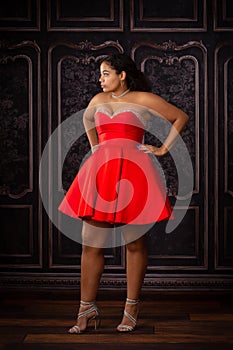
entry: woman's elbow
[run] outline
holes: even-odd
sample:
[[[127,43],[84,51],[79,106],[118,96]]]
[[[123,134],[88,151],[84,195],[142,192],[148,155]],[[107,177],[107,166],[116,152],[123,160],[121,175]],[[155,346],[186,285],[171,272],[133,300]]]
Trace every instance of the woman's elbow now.
[[[182,118],[184,125],[184,127],[187,123],[189,119],[189,116],[185,113],[183,113]]]

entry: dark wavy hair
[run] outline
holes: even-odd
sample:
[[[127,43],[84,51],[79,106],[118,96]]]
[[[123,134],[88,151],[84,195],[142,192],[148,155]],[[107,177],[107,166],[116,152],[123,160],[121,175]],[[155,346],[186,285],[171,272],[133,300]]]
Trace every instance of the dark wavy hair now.
[[[132,91],[151,91],[151,88],[145,76],[141,71],[137,69],[137,67],[135,63],[131,58],[131,57],[125,54],[120,53],[116,53],[108,56],[103,59],[102,59],[101,63],[104,62],[108,63],[111,68],[115,70],[117,74],[119,74],[123,71],[127,72],[126,73],[126,77],[127,87]]]

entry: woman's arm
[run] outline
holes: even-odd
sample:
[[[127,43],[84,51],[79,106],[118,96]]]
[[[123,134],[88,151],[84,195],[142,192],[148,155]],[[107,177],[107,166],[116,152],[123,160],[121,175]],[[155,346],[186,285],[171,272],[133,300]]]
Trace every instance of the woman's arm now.
[[[172,148],[179,136],[187,122],[189,118],[188,115],[178,108],[164,100],[164,99],[152,93],[141,93],[140,103],[157,113],[155,114],[169,121],[172,125],[172,126],[168,135],[162,146],[158,148],[154,146],[150,145],[143,145],[144,149],[149,151],[154,154],[158,156],[164,155]]]
[[[94,97],[90,102],[84,113],[83,120],[84,125],[87,136],[93,153],[98,147],[98,136],[96,130],[94,119],[94,115],[96,110],[94,106],[96,105],[96,97]]]

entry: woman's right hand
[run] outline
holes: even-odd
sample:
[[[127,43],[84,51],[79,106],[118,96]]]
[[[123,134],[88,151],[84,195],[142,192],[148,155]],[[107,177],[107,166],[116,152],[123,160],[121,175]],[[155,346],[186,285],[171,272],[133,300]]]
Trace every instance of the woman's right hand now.
[[[138,149],[141,150],[145,153],[150,153],[156,156],[163,156],[168,153],[168,150],[165,145],[163,145],[160,147],[156,147],[152,145],[144,144],[142,144],[138,146]]]

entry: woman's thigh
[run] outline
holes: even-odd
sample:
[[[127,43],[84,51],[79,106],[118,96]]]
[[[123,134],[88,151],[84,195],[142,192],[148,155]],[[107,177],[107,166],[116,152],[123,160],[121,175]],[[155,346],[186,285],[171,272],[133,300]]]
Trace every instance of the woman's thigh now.
[[[92,221],[93,220],[84,220],[83,222],[82,235],[82,244],[88,246],[99,248],[104,248],[109,246],[114,230],[114,225],[112,225],[108,223]]]
[[[122,231],[123,239],[125,244],[130,244],[128,243],[134,242],[144,236],[146,236],[145,235],[153,225],[153,224],[136,225],[132,225],[128,224],[130,225],[124,225],[120,227],[121,233]]]

